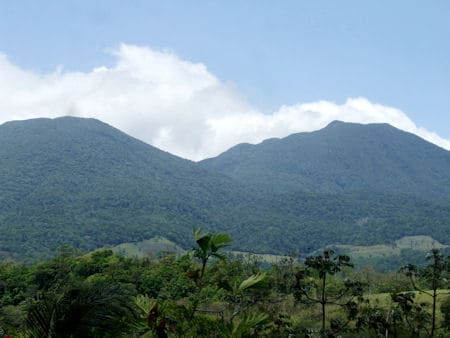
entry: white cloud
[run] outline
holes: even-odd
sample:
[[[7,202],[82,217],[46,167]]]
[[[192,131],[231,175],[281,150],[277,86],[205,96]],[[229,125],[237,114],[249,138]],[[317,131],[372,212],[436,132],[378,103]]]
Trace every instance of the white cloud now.
[[[284,106],[271,114],[264,114],[250,104],[236,92],[232,86],[221,81],[211,74],[203,64],[185,61],[168,51],[161,51],[123,44],[114,52],[117,62],[112,68],[100,67],[86,73],[57,71],[49,74],[37,74],[20,68],[11,63],[5,55],[0,55],[0,122],[37,117],[54,117],[66,115],[98,118],[146,142],[177,155],[195,160],[213,156],[240,142],[256,143],[271,137],[283,137],[295,132],[316,130],[323,127],[333,120],[365,123],[386,122],[396,127],[416,134],[449,150],[450,141],[417,126],[400,110],[373,103],[363,98],[349,99],[341,105],[325,101]]]

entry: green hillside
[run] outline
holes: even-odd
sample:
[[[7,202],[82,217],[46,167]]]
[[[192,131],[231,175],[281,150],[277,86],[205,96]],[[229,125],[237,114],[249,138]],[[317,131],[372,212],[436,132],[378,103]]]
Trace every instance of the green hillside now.
[[[225,176],[209,172],[190,161],[179,158],[143,143],[97,120],[72,118],[59,118],[54,120],[42,119],[6,123],[0,127],[0,252],[0,256],[46,255],[65,242],[90,250],[100,246],[150,238],[160,234],[179,243],[190,237],[192,228],[200,224],[220,228],[214,221],[225,209],[254,197]]]
[[[428,201],[397,195],[370,193],[327,194],[311,194],[299,192],[287,194],[274,194],[266,198],[263,209],[269,210],[261,214],[250,214],[234,221],[235,226],[232,233],[235,238],[235,244],[249,248],[253,251],[283,254],[290,252],[301,252],[306,253],[327,245],[334,244],[372,245],[387,243],[392,243],[396,240],[405,236],[426,235],[430,236],[445,244],[450,244],[450,207],[440,206]],[[250,236],[241,236],[246,232]]]
[[[256,145],[244,144],[238,145],[215,158],[205,160],[201,162],[202,166],[219,171],[233,178],[277,192],[287,192],[302,191],[332,193],[366,191],[399,194],[407,194],[448,203],[450,199],[450,153],[412,134],[401,131],[387,124],[376,124],[364,125],[335,121],[323,129],[315,132],[294,134],[282,139],[270,139]]]
[[[450,207],[406,195],[370,191],[334,194],[303,192],[272,193],[258,187],[251,187],[203,165],[179,158],[135,139],[95,119],[66,118],[42,119],[6,123],[0,126],[0,258],[9,257],[28,261],[51,256],[59,245],[70,244],[85,250],[140,241],[161,236],[184,248],[191,247],[192,229],[201,225],[205,230],[222,231],[234,236],[233,250],[278,254],[297,252],[307,253],[330,244],[370,245],[390,243],[404,236],[429,235],[445,244],[450,244]]]

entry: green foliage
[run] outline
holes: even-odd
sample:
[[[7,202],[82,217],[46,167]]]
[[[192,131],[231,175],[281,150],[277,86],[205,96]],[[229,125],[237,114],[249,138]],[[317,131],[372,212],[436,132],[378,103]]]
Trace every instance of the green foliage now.
[[[450,331],[450,296],[448,296],[441,304],[441,305],[440,309],[444,317],[443,324],[443,326],[446,330]]]
[[[185,249],[191,247],[190,229],[200,224],[209,224],[207,231],[222,232],[225,228],[234,239],[232,248],[245,251],[283,254],[300,250],[304,255],[333,243],[368,245],[392,242],[402,237],[421,234],[436,237],[445,244],[450,244],[450,209],[447,204],[439,205],[440,199],[428,200],[429,191],[440,194],[444,188],[448,202],[448,153],[386,126],[375,126],[354,128],[364,130],[351,132],[352,137],[362,137],[366,142],[346,141],[339,147],[339,128],[322,131],[312,138],[325,139],[313,146],[311,152],[317,159],[306,157],[307,148],[298,140],[313,137],[296,135],[281,141],[291,144],[285,149],[278,149],[274,141],[265,142],[260,147],[276,147],[262,167],[250,165],[247,170],[232,171],[243,178],[244,184],[197,163],[181,159],[138,141],[99,121],[91,119],[59,118],[54,120],[42,119],[6,123],[0,126],[0,239],[2,245],[0,256],[30,262],[54,256],[57,247],[67,244],[89,251],[108,245],[114,246],[123,243],[137,243],[160,235]],[[394,138],[399,149],[372,143],[378,132]],[[398,178],[399,166],[407,166],[406,178]],[[269,189],[262,189],[253,180],[258,180],[270,185]],[[304,183],[306,175],[318,187],[308,187]],[[253,155],[242,152],[242,157],[259,158],[259,150]],[[419,193],[412,198],[408,187]],[[321,158],[331,152],[331,161]],[[430,157],[418,161],[417,154]],[[382,170],[392,170],[392,175],[386,175]],[[272,171],[267,176],[259,171]],[[362,151],[353,148],[365,145]],[[366,162],[376,163],[375,169]],[[402,152],[408,146],[408,156]],[[409,152],[414,144],[414,155]],[[390,138],[376,137],[378,141]],[[247,183],[255,183],[251,188]]]
[[[6,123],[0,126],[0,226],[1,256],[31,260],[53,256],[56,248],[66,243],[89,251],[105,245],[114,245],[126,242],[140,241],[160,235],[185,247],[190,247],[190,229],[200,223],[211,224],[211,228],[226,225],[223,221],[234,206],[253,199],[253,194],[225,176],[207,171],[194,163],[169,154],[137,140],[97,120],[66,117],[55,119],[39,119]]]
[[[281,141],[268,141],[248,152],[246,148],[234,159],[236,149],[229,152],[232,156],[217,168],[245,183],[241,183],[195,163],[175,157],[136,140],[96,120],[62,118],[9,123],[0,126],[0,257],[9,257],[0,263],[0,321],[2,329],[17,336],[26,334],[41,337],[194,336],[235,337],[300,335],[319,331],[350,336],[394,334],[400,337],[446,334],[448,301],[439,303],[438,288],[448,288],[449,263],[444,250],[434,250],[422,265],[406,265],[403,277],[351,271],[352,264],[345,252],[326,251],[321,255],[310,256],[302,264],[288,258],[271,266],[252,260],[226,260],[225,248],[285,254],[297,250],[306,254],[334,242],[364,245],[390,243],[404,236],[428,235],[448,244],[450,238],[448,197],[449,187],[448,153],[387,126],[358,126],[335,123],[319,133],[293,136]],[[176,243],[186,248],[195,244],[194,250],[181,256],[168,253],[156,256],[126,258],[106,249],[84,254],[80,251],[127,242],[139,242],[164,235],[163,244]],[[400,249],[398,261],[383,262],[384,266],[415,261],[420,253],[412,247]],[[362,297],[364,293],[392,291],[391,304],[373,304]],[[431,305],[410,292],[404,278],[410,278],[411,287],[431,297]],[[192,240],[188,230],[199,224],[211,224],[206,232],[196,229]],[[58,253],[56,248],[68,242],[77,248],[62,246]],[[33,263],[43,257],[54,257],[45,262]],[[13,261],[10,257],[30,263],[26,265]],[[363,289],[360,279],[367,281],[367,290]],[[230,235],[219,233],[229,228]]]
[[[414,302],[415,294],[410,292],[406,293],[392,294],[392,301],[398,305],[393,311],[392,316],[392,320],[394,324],[393,330],[394,332],[401,331],[408,333],[412,337],[420,337],[425,334],[430,337],[434,335],[428,331],[428,326],[431,322],[431,315],[425,310],[426,304],[422,303],[418,304]]]
[[[0,290],[0,327],[7,333],[19,337],[216,337],[261,337],[318,335],[321,331],[344,337],[370,337],[385,336],[410,337],[431,335],[432,312],[430,303],[425,301],[426,294],[409,293],[403,276],[383,275],[368,271],[363,272],[350,270],[351,262],[345,257],[337,255],[329,251],[319,256],[314,256],[301,263],[288,259],[268,267],[237,259],[208,259],[201,283],[193,281],[192,272],[200,270],[202,260],[194,255],[179,256],[167,254],[158,258],[126,258],[107,250],[99,250],[83,255],[76,251],[65,248],[54,258],[46,262],[28,265],[5,261],[0,266],[0,283],[6,287]],[[226,237],[198,231],[196,239],[209,238],[208,244],[203,240],[196,247],[204,253],[214,253],[213,245],[223,248]],[[443,314],[436,318],[435,336],[446,336],[448,299],[438,298],[437,307]],[[385,289],[391,281],[398,291],[391,296],[369,293],[381,288],[376,283],[383,283]],[[320,329],[322,320],[322,298],[325,306],[328,323],[325,331]],[[364,280],[368,285],[364,290],[356,279]],[[446,290],[439,290],[441,296]]]
[[[450,276],[450,256],[446,257],[438,249],[432,249],[427,257],[427,259],[430,263],[422,268],[409,264],[401,268],[401,270],[410,280],[412,287],[416,290],[418,290],[426,294],[432,298],[432,306],[431,323],[430,336],[434,337],[436,326],[436,315],[437,305],[438,289],[443,288],[449,288],[450,284],[449,280]],[[424,286],[432,291],[427,291],[421,288]]]
[[[206,233],[202,234],[201,228],[197,228],[194,232],[194,238],[198,246],[198,247],[193,249],[194,251],[194,256],[198,258],[205,264],[210,257],[215,257],[223,260],[226,256],[222,253],[219,252],[229,245],[232,241],[231,237],[226,234],[220,234]]]
[[[253,275],[248,278],[242,282],[241,283],[238,288],[239,291],[243,291],[248,289],[257,287],[259,285],[265,280],[267,276],[266,273],[258,273],[260,274]]]
[[[321,330],[324,335],[326,331],[326,307],[332,304],[340,306],[346,311],[349,320],[356,318],[357,309],[357,305],[353,298],[356,298],[362,302],[363,288],[360,282],[345,279],[341,285],[334,283],[330,286],[330,278],[338,273],[345,267],[353,267],[349,257],[344,255],[335,255],[334,251],[327,249],[320,255],[307,257],[305,261],[305,269],[299,271],[296,275],[296,282],[294,295],[298,301],[310,304],[320,304],[322,321]],[[342,331],[346,325],[341,322],[339,318],[333,318],[330,322],[330,331],[335,332]]]
[[[450,194],[450,153],[416,136],[399,130],[386,124],[376,124],[364,125],[335,121],[325,128],[315,132],[294,134],[281,139],[270,139],[256,145],[240,144],[218,156],[201,162],[204,167],[219,171],[246,184],[257,186],[280,193],[291,193],[299,191],[330,193],[337,193],[361,191],[372,192],[382,192],[392,194],[406,194],[433,200],[438,199],[446,203]]]
[[[245,315],[241,318],[233,322],[232,321],[230,336],[232,338],[238,338],[253,337],[257,335],[257,327],[268,322],[269,316],[266,314],[260,313],[251,314]]]
[[[350,257],[343,255],[335,255],[334,250],[326,249],[322,255],[314,256],[307,257],[305,261],[305,265],[307,269],[312,269],[318,272],[320,279],[324,279],[327,274],[333,275],[341,271],[343,267],[353,267],[353,265],[350,261]]]
[[[167,337],[169,332],[176,332],[181,333],[187,331],[186,320],[188,315],[188,311],[186,307],[171,300],[161,300],[151,299],[142,295],[138,295],[135,300],[140,312],[140,319],[135,326],[135,328],[141,336],[158,337]]]
[[[28,331],[31,337],[79,337],[112,336],[124,334],[128,331],[128,322],[134,318],[134,309],[130,300],[130,291],[118,284],[94,283],[85,283],[79,286],[70,287],[57,293],[53,292],[46,292],[41,299],[31,305],[28,311],[27,323]]]

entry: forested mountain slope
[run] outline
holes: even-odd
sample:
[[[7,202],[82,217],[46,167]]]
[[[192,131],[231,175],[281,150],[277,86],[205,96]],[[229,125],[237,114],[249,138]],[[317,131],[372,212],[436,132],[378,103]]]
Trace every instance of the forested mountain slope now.
[[[160,234],[178,242],[191,237],[192,228],[200,224],[220,228],[213,220],[228,208],[254,198],[230,179],[220,174],[211,173],[192,162],[177,157],[141,142],[97,120],[65,117],[56,119],[39,119],[6,123],[0,126],[0,249],[4,254],[11,253],[21,255],[25,252],[47,253],[62,243],[70,243],[90,249],[109,243],[116,243],[147,238]]]
[[[387,192],[315,193],[299,191],[274,193],[257,187],[251,187],[203,165],[179,158],[135,139],[98,120],[66,117],[55,119],[39,119],[4,123],[0,128],[0,258],[35,259],[50,256],[61,244],[69,244],[88,250],[103,246],[136,241],[162,236],[186,248],[191,246],[192,229],[199,226],[215,231],[228,232],[234,239],[233,248],[238,250],[271,253],[308,252],[330,244],[352,244],[359,245],[389,243],[404,236],[429,235],[446,244],[450,244],[450,207],[439,205],[425,199]]]
[[[335,193],[362,191],[413,195],[420,198],[440,201],[450,205],[450,152],[432,144],[412,134],[401,131],[387,124],[374,124],[364,125],[335,121],[323,129],[315,132],[294,134],[282,139],[270,139],[256,145],[240,144],[214,158],[201,161],[202,166],[219,171],[242,182],[262,187],[275,192],[290,192],[301,191]]]

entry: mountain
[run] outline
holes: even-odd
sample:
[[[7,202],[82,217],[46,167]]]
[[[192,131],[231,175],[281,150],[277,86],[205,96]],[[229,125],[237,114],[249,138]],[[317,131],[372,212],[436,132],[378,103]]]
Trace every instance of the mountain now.
[[[270,139],[256,145],[240,144],[214,158],[205,160],[200,163],[203,167],[218,171],[242,182],[279,193],[302,191],[324,193],[336,193],[365,191],[381,193],[405,194],[446,203],[450,202],[450,152],[436,146],[412,134],[401,131],[387,124],[373,124],[365,125],[335,121],[325,128],[316,132],[294,134],[281,139]]]
[[[210,172],[190,161],[182,159],[141,142],[98,120],[65,117],[54,119],[38,119],[5,123],[0,126],[0,255],[12,257],[38,253],[42,255],[48,254],[61,244],[68,243],[90,249],[105,245],[146,239],[160,234],[179,243],[191,238],[192,228],[203,224],[220,230],[222,224],[217,224],[216,220],[229,208],[253,199],[253,195],[225,176]]]
[[[392,242],[404,236],[429,235],[445,244],[450,244],[450,207],[422,198],[382,191],[361,192],[319,193],[293,189],[267,189],[267,185],[251,186],[205,165],[182,159],[137,140],[98,120],[65,117],[54,119],[38,119],[10,122],[0,125],[0,258],[10,257],[22,260],[34,260],[51,256],[59,245],[68,244],[88,250],[108,245],[142,241],[161,236],[186,249],[192,245],[192,229],[200,225],[207,230],[229,233],[234,238],[233,246],[236,250],[282,254],[293,252],[309,252],[330,244],[372,245]],[[283,174],[278,178],[274,170],[272,180],[282,180]],[[262,144],[278,143],[273,139]],[[285,150],[284,157],[292,156]],[[257,169],[263,174],[265,167]],[[287,171],[280,166],[280,173]]]

